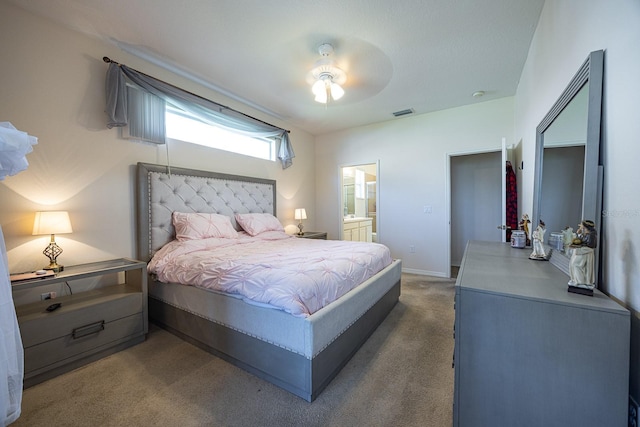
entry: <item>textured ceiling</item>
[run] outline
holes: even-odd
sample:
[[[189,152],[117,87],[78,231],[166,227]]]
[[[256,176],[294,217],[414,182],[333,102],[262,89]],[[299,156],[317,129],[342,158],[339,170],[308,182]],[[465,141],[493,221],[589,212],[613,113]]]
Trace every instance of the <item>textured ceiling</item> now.
[[[418,114],[514,95],[544,0],[271,0],[190,0],[9,0],[14,4],[89,35],[116,44],[127,51],[152,61],[161,60],[175,71],[187,73],[281,120],[290,127],[295,126],[316,135],[356,126],[395,119],[392,112],[411,108]],[[307,75],[319,56],[317,47],[326,41],[334,45],[336,62],[347,72],[346,96],[326,107],[313,101]],[[479,90],[486,92],[482,98],[473,98],[472,93]]]

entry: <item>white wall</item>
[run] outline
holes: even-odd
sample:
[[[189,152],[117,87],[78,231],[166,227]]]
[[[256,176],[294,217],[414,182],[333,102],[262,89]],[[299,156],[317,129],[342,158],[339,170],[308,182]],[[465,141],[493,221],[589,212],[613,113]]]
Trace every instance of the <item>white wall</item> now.
[[[6,240],[10,272],[20,272],[40,268],[48,263],[42,252],[48,241],[48,236],[31,236],[34,212],[40,210],[69,210],[74,233],[55,237],[64,251],[58,261],[67,265],[113,258],[135,256],[134,166],[138,161],[154,163],[166,162],[164,150],[119,139],[117,129],[106,129],[104,78],[107,66],[101,59],[106,56],[191,91],[283,127],[287,126],[211,91],[129,55],[110,44],[90,38],[33,15],[5,2],[0,2],[0,114],[0,121],[10,121],[19,129],[39,138],[39,143],[27,158],[30,164],[27,170],[0,182],[0,221]],[[314,230],[315,163],[313,157],[313,137],[296,129],[291,129],[291,139],[296,155],[293,167],[283,171],[279,164],[188,144],[172,144],[170,155],[172,165],[274,179],[278,182],[278,219],[295,230],[294,207],[305,206],[310,218],[304,226]]]
[[[378,212],[379,228],[378,241],[390,247],[393,256],[402,259],[404,271],[448,277],[450,268],[448,261],[448,198],[446,184],[448,154],[494,150],[500,150],[502,137],[507,137],[508,144],[513,143],[513,98],[495,100],[437,112],[404,118],[316,137],[316,187],[317,229],[327,231],[330,238],[338,238],[342,215],[340,209],[340,166],[380,162]],[[426,205],[431,206],[433,214],[425,214],[422,209]],[[410,246],[415,246],[415,253],[410,253]]]
[[[535,128],[591,51],[605,49],[602,137],[604,164],[604,192],[601,242],[603,253],[602,265],[605,290],[632,310],[631,394],[639,401],[640,394],[640,276],[640,206],[638,162],[640,158],[640,117],[638,111],[638,95],[640,91],[640,3],[636,0],[592,0],[587,2],[579,0],[546,0],[523,72],[515,99],[516,122],[515,135],[523,140],[523,154],[525,160],[523,201],[530,212],[532,203],[533,169],[525,166],[534,159],[535,141]]]

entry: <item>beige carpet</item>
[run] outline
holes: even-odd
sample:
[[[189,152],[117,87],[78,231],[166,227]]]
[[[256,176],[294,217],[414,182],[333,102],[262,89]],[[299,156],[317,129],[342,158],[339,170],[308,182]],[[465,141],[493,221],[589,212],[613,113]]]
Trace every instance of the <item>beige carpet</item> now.
[[[453,375],[452,364],[454,311],[453,307],[454,281],[423,276],[403,274],[401,300],[386,319],[346,366],[313,403],[309,403],[213,356],[152,325],[147,340],[143,343],[28,389],[23,394],[22,416],[13,426],[339,426],[450,426],[452,421]]]

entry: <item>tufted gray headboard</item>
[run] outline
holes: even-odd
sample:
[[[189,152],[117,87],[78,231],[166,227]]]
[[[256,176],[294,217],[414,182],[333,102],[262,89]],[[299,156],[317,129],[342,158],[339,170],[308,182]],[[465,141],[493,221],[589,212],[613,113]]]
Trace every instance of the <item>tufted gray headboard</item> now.
[[[217,173],[213,172],[172,167],[169,175],[167,166],[143,163],[137,163],[137,218],[138,236],[137,255],[140,260],[149,261],[155,252],[174,238],[175,232],[172,222],[173,211],[186,212],[217,213],[229,216],[236,229],[240,230],[233,216],[237,213],[270,213],[276,216],[276,181],[272,180]]]

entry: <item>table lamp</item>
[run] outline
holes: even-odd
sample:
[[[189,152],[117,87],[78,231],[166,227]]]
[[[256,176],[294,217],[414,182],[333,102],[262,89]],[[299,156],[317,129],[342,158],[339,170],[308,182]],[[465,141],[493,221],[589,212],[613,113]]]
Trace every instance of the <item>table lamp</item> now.
[[[50,262],[49,266],[43,268],[46,270],[52,270],[56,273],[63,271],[64,267],[56,262],[57,257],[64,251],[55,243],[55,234],[71,233],[72,231],[68,212],[64,211],[46,211],[42,212],[36,212],[32,235],[42,235],[51,234],[51,240],[49,244],[42,253],[49,258]]]
[[[298,226],[299,230],[298,235],[303,235],[303,227],[302,220],[307,218],[306,214],[306,210],[303,208],[298,208],[296,209],[295,210],[294,219],[299,220],[299,222]]]

